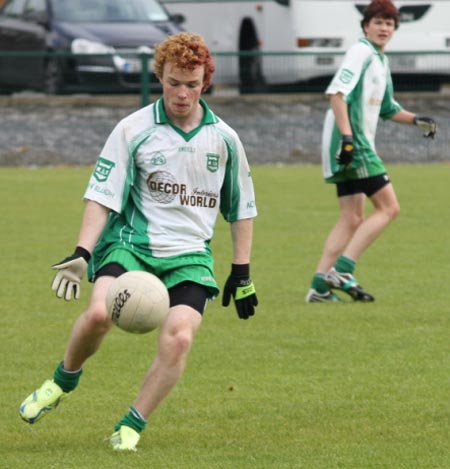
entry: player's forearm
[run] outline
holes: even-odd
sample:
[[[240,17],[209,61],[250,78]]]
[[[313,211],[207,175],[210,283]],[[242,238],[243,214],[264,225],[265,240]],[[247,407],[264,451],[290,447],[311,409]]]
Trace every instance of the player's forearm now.
[[[231,232],[233,247],[233,264],[246,264],[250,263],[253,234],[253,219],[244,219],[231,223]]]
[[[408,124],[414,124],[414,117],[417,115],[415,114],[405,110],[401,110],[392,117],[391,120],[397,123]]]
[[[79,236],[77,245],[83,247],[91,253],[106,224],[110,210],[107,208],[93,201],[87,201],[83,217]]]
[[[332,109],[335,116],[336,124],[339,130],[342,135],[352,135],[352,130],[348,112],[347,104],[342,93],[338,93],[330,96],[330,104]]]

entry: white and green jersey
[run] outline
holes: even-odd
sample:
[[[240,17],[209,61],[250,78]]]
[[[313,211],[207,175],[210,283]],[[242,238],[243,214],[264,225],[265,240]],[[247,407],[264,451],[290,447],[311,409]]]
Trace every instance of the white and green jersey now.
[[[354,159],[351,170],[343,171],[343,167],[336,164],[336,158],[340,151],[342,136],[337,127],[332,109],[328,110],[325,119],[322,138],[322,155],[323,175],[330,183],[348,179],[358,179],[380,174],[385,172],[384,166],[375,149],[375,136],[379,116],[385,120],[390,118],[403,108],[394,100],[392,81],[387,57],[383,54],[366,38],[362,39],[348,50],[339,69],[336,73],[326,91],[327,96],[342,93],[346,101],[353,134],[354,152]]]
[[[97,259],[118,245],[155,257],[166,257],[193,252],[208,252],[219,209],[227,222],[256,217],[256,212],[253,184],[245,152],[236,132],[213,113],[203,100],[204,116],[199,127],[187,133],[172,125],[164,111],[162,99],[132,114],[119,122],[107,140],[90,179],[84,199],[95,201],[111,209],[108,222],[94,253]]]

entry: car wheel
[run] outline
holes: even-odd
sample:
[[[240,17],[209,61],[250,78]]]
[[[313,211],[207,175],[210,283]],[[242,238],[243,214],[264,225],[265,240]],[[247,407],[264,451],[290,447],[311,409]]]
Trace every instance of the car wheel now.
[[[265,82],[263,74],[262,57],[259,53],[260,51],[258,37],[255,27],[252,21],[246,18],[241,25],[239,44],[239,49],[240,53],[239,60],[239,67],[240,89],[241,92],[256,92],[263,89]]]
[[[261,57],[257,55],[253,56],[240,56],[240,81],[243,86],[255,86],[263,84],[264,82],[262,71]],[[256,47],[252,49],[245,52],[248,52],[256,53],[260,50]]]
[[[58,94],[62,92],[63,88],[63,82],[61,68],[57,60],[55,59],[49,59],[45,65],[44,84],[44,92],[51,95]]]

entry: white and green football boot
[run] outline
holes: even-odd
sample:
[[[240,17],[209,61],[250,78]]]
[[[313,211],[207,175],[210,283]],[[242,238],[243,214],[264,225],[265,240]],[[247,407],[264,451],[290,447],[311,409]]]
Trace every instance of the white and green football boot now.
[[[341,302],[340,298],[334,293],[330,291],[328,291],[324,293],[320,293],[316,290],[314,288],[310,288],[306,296],[305,301],[308,303],[332,303]]]
[[[346,293],[352,297],[354,301],[368,302],[372,302],[376,299],[371,294],[364,290],[353,275],[349,273],[344,273],[338,272],[334,267],[326,274],[325,279],[330,287],[333,288],[338,289]]]
[[[55,409],[63,399],[67,398],[70,393],[66,393],[52,380],[46,380],[42,386],[27,397],[22,403],[19,408],[20,415],[22,419],[31,424],[35,423],[51,411]]]

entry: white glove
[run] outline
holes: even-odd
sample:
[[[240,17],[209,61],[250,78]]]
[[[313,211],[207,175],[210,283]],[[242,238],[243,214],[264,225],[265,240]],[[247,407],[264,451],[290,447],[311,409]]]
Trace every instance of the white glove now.
[[[420,117],[416,116],[415,118],[414,116],[414,124],[420,128],[423,132],[423,136],[429,138],[434,138],[436,134],[437,130],[437,125],[433,118],[425,117]]]
[[[79,299],[80,295],[80,283],[86,272],[90,255],[88,251],[81,247],[77,247],[74,253],[60,262],[52,266],[52,268],[58,271],[54,279],[51,287],[53,292],[54,290],[58,298],[63,298],[68,301],[72,299],[72,293],[75,299]]]

